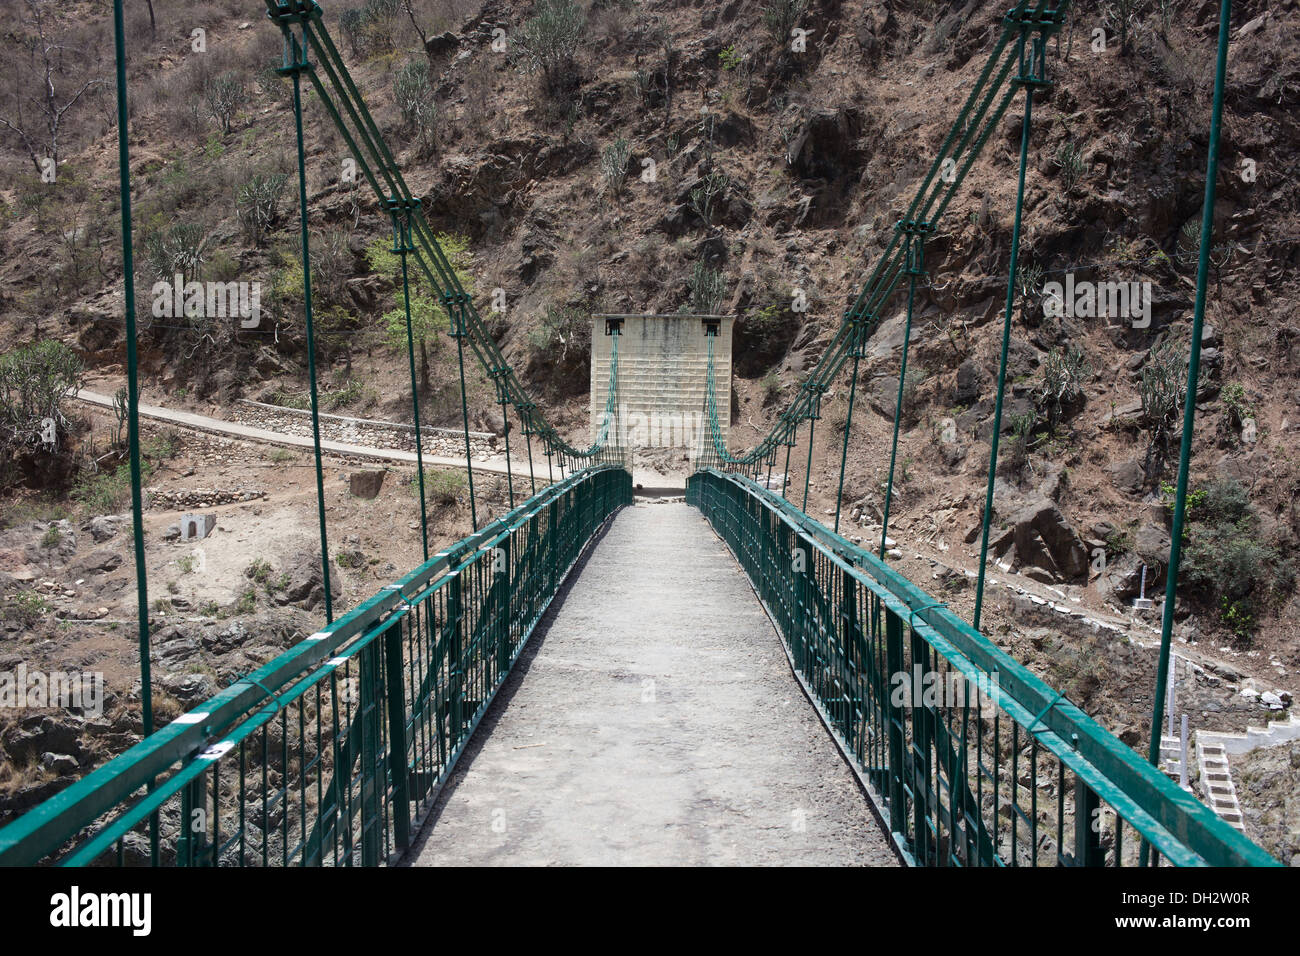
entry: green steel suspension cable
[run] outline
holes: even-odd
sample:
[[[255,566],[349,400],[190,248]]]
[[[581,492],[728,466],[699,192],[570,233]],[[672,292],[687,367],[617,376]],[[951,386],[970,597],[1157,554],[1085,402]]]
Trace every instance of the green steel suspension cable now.
[[[905,217],[907,221],[937,221],[963,182],[1015,95],[1015,86],[999,96],[1019,58],[1019,45],[1007,49],[1010,40],[1030,29],[1047,34],[1060,28],[1069,4],[1065,1],[1050,9],[1043,0],[1031,11],[1027,0],[1021,0],[1003,19],[1001,34],[985,66],[935,158]],[[849,356],[849,327],[854,319],[866,321],[869,334],[904,273],[905,256],[896,233],[827,347],[789,405],[766,437],[746,455],[732,456],[721,448],[719,457],[724,463],[743,466],[758,461],[775,449],[810,414]]]
[[[1041,32],[1032,39],[1032,49],[1026,51],[1029,29],[1026,25],[1019,39],[1021,71],[1015,83],[1026,88],[1020,147],[1017,192],[1011,243],[1009,271],[990,450],[990,457],[981,534],[981,545],[972,625],[979,630],[986,574],[988,543],[992,513],[1010,336],[1013,315],[1023,213],[1023,203],[1028,157],[1028,146],[1031,133],[1033,99],[1035,90],[1050,85],[1045,76],[1045,37]]]
[[[820,417],[820,402],[808,413],[807,418],[809,425],[808,448],[808,457],[806,466],[805,481],[801,510],[806,513],[811,478],[815,431],[815,423]]]
[[[885,499],[882,512],[882,526],[879,557],[884,558],[887,546],[889,519],[903,404],[917,281],[924,273],[924,236],[933,232],[933,224],[908,221],[898,225],[901,230],[907,232],[908,254],[907,274],[909,278],[907,307],[901,355],[898,385]]]
[[[1162,611],[1161,643],[1152,713],[1149,759],[1154,766],[1159,764],[1161,729],[1161,711],[1165,703],[1173,623],[1177,593],[1194,426],[1201,351],[1201,338],[1205,311],[1216,192],[1222,113],[1231,17],[1231,0],[1221,0],[1214,90],[1212,107],[1195,297],[1178,471],[1172,520],[1170,554],[1166,580],[1165,602]],[[1149,844],[1143,841],[1141,863],[1146,864]]]
[[[515,506],[510,444],[510,437],[511,425],[508,415],[508,399],[501,381],[501,373],[505,370],[497,368],[493,377],[493,382],[496,389],[502,414],[502,429],[504,434],[509,506],[512,511]]]
[[[796,442],[796,435],[792,435],[785,443],[786,451],[785,467],[784,469],[781,496],[785,499],[787,489],[791,452]]]
[[[408,201],[394,198],[389,204],[394,230],[394,252],[400,255],[409,369],[417,459],[417,478],[420,503],[422,548],[425,562],[429,560],[427,511],[419,403],[419,393],[416,374],[407,255],[413,250],[410,234],[410,217],[411,207]]]
[[[127,96],[122,0],[115,0],[114,15],[117,91],[121,221],[123,241],[124,300],[126,334],[128,392],[127,411],[129,464],[132,492],[133,544],[137,584],[138,631],[141,675],[142,717],[145,736],[153,732],[153,720],[147,579],[143,533],[138,401],[139,391],[135,312],[135,298],[129,158],[129,114]]]
[[[285,33],[284,64],[276,73],[292,76],[293,102],[297,148],[300,212],[300,224],[303,270],[304,314],[307,345],[309,384],[315,465],[322,574],[326,620],[331,624],[333,620],[331,585],[322,463],[312,304],[309,228],[301,90],[301,73],[310,70],[306,43],[295,39],[287,21],[282,24]]]
[[[463,296],[447,292],[444,296],[444,303],[452,320],[450,335],[456,339],[459,371],[464,438],[468,476],[468,486],[471,509],[472,526],[473,532],[478,530],[473,471],[473,462],[468,425],[467,395],[464,362],[465,313]]]
[[[320,17],[320,7],[311,0],[266,0],[269,14],[284,30],[286,15],[301,23],[306,42],[310,44],[319,68],[308,73],[327,113],[332,119],[381,202],[392,196],[406,200],[412,197],[387,146]],[[507,366],[489,333],[420,211],[413,216],[412,231],[417,249],[414,258],[440,298],[449,293],[465,297],[464,330],[468,333],[469,345],[485,371]],[[548,446],[569,456],[592,462],[597,456],[580,452],[565,443],[538,413],[512,368],[505,375],[506,390],[519,415],[532,420],[530,431],[539,435]]]
[[[855,323],[852,350],[852,365],[849,400],[842,446],[842,452],[836,498],[835,517],[833,531],[838,534],[843,498],[843,489],[846,467],[848,446],[850,438],[860,361],[862,357],[864,342],[863,331],[860,323]]]
[[[116,68],[119,174],[124,284],[124,309],[128,386],[127,416],[128,422],[128,448],[132,501],[132,538],[136,575],[138,642],[140,661],[142,726],[145,738],[154,731],[151,667],[150,628],[143,526],[142,478],[140,457],[138,356],[137,351],[130,169],[129,162],[129,115],[127,92],[125,39],[122,0],[114,0],[114,33]],[[149,836],[151,861],[156,867],[160,845],[157,813],[150,815]],[[148,788],[152,791],[155,784],[151,781]]]
[[[517,409],[521,422],[526,442],[529,467],[529,474],[531,494],[536,495],[536,481],[533,460],[532,444],[531,441],[532,431],[529,417],[526,413],[526,409]]]

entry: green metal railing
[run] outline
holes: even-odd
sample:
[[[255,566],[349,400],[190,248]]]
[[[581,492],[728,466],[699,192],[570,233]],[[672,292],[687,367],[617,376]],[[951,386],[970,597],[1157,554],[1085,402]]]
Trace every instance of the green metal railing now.
[[[350,612],[23,816],[0,832],[0,865],[142,863],[150,860],[149,820],[159,820],[158,864],[189,866],[380,865],[401,854],[565,577],[603,522],[633,497],[630,474],[619,467],[600,465],[573,474],[452,546]]]
[[[1277,865],[1273,859],[968,624],[870,552],[831,532],[778,495],[744,476],[709,469],[688,479],[687,502],[699,508],[734,552],[777,627],[794,670],[865,787],[899,854],[911,864],[945,866],[1139,866],[1143,842],[1156,851],[1152,862],[1179,865]]]

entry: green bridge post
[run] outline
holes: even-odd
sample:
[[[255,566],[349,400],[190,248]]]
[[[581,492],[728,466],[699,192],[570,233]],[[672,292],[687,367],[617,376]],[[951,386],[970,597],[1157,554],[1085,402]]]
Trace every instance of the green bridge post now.
[[[1166,574],[1166,593],[1162,616],[1161,641],[1153,706],[1148,757],[1153,766],[1159,764],[1161,729],[1161,712],[1165,704],[1173,623],[1180,565],[1198,382],[1216,194],[1219,147],[1231,14],[1231,0],[1221,0],[1215,78],[1203,205],[1195,301],[1193,314],[1179,463],[1172,520],[1169,565]],[[1141,860],[1145,866],[1149,847],[1144,840]]]

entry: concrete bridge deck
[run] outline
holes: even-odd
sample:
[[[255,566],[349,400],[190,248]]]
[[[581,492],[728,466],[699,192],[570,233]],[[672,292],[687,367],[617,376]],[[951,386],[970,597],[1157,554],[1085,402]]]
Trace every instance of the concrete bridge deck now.
[[[414,865],[862,865],[896,864],[852,774],[790,672],[777,635],[729,551],[696,510],[682,503],[641,503],[620,513],[559,595],[440,796],[410,857]]]

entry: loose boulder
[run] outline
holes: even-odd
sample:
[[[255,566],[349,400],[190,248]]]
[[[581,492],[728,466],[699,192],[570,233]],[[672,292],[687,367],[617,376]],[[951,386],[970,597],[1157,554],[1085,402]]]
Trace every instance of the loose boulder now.
[[[349,484],[351,494],[356,497],[364,499],[373,499],[377,497],[382,486],[386,474],[385,470],[356,471],[350,475]]]
[[[1049,573],[1057,580],[1071,580],[1086,576],[1089,566],[1088,553],[1082,541],[1056,505],[1049,500],[1041,499],[1025,505],[1013,516],[1008,529],[993,544],[993,551],[998,558],[1012,557],[1014,566],[1038,568]]]
[[[311,551],[302,551],[289,565],[287,586],[276,598],[277,603],[298,605],[309,611],[314,609],[324,601],[323,576],[319,554]],[[331,565],[331,597],[336,598],[341,595],[338,570]]]

